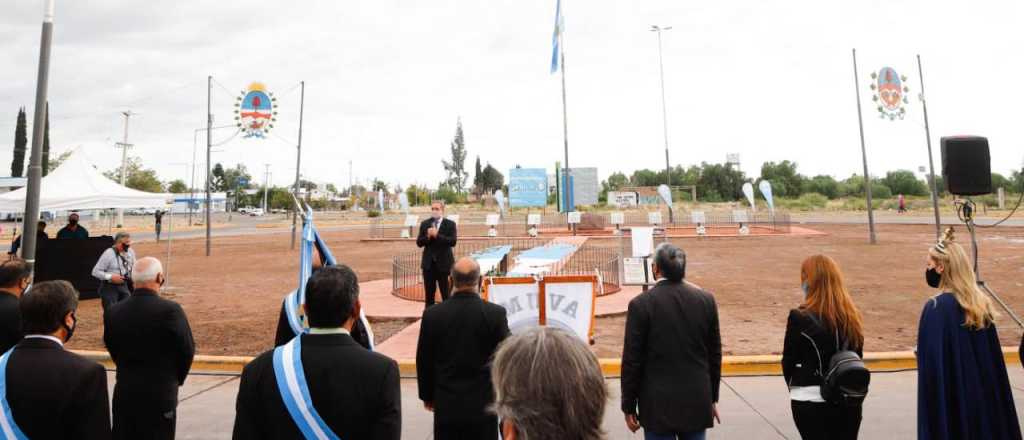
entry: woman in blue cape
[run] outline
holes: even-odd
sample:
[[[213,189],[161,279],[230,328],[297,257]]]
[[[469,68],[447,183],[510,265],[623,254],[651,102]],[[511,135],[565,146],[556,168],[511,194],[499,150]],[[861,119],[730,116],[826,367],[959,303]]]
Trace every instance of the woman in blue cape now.
[[[954,242],[950,228],[940,241],[929,250],[926,277],[929,286],[940,289],[941,293],[926,302],[920,318],[917,353],[918,365],[918,440],[925,440],[1000,440],[1004,439],[1021,440],[1021,433],[1005,363],[994,321],[994,311],[991,301],[978,287],[971,264],[964,249]]]

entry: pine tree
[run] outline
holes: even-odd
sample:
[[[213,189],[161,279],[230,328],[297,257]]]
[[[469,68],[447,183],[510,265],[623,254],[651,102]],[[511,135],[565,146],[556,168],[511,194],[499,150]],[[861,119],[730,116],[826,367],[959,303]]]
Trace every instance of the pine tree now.
[[[49,161],[50,142],[49,135],[49,112],[48,101],[46,107],[43,144],[42,151],[42,159],[41,163],[42,169],[42,176],[48,175]]]
[[[24,165],[27,143],[27,126],[25,110],[21,108],[18,113],[15,133],[14,150],[13,158],[11,168],[11,177],[23,177]]]
[[[481,164],[480,158],[478,155],[476,158],[474,179],[473,183],[475,190],[478,193],[482,192],[482,186],[483,170]]]
[[[455,136],[451,143],[451,148],[452,162],[441,160],[445,170],[448,174],[448,180],[444,183],[454,191],[461,192],[465,185],[468,174],[465,170],[465,163],[466,152],[464,144],[463,132],[461,122],[460,118],[457,123],[457,127]]]

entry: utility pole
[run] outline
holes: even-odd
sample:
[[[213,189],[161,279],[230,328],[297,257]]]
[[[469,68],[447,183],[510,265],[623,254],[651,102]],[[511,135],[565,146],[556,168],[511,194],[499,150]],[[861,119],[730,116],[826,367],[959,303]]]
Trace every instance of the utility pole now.
[[[923,70],[921,64],[921,57],[917,54],[917,63],[918,63],[921,92],[920,97],[922,104],[926,137],[926,143],[928,151],[930,173],[929,183],[935,220],[936,234],[936,239],[940,239],[941,233],[940,216],[937,195],[938,190],[936,183],[934,165],[930,137],[930,132],[927,107],[927,103],[924,89]]]
[[[128,143],[128,135],[129,119],[132,114],[131,111],[125,111],[121,113],[124,117],[124,133],[123,142],[115,144],[122,149],[122,160],[120,178],[120,183],[122,186],[126,186],[127,169],[127,151],[132,145]],[[117,208],[117,228],[122,228],[124,224],[124,210],[121,208]]]
[[[265,164],[265,172],[264,195],[263,197],[262,208],[265,214],[267,213],[268,203],[268,195],[270,176],[270,164]]]
[[[669,159],[669,147],[667,131],[667,110],[665,90],[662,44],[661,33],[672,29],[671,25],[663,27],[656,25],[651,25],[650,31],[657,33],[658,38],[659,60],[659,64],[661,88],[663,113],[663,131],[665,147],[666,171],[666,183],[671,192],[671,169]],[[674,223],[673,212],[670,206],[669,211],[670,223]]]
[[[872,181],[868,168],[862,116],[862,109],[860,97],[859,80],[855,47],[852,51],[854,76],[855,78],[855,86],[859,128],[862,153],[862,158],[864,173],[866,201],[868,214],[869,228],[869,244],[877,244],[873,212],[871,185]]]
[[[301,154],[303,117],[304,105],[304,81],[300,81],[300,109],[299,128],[297,146],[296,174],[293,192],[296,199],[297,199],[299,194],[300,176]],[[297,223],[298,205],[293,212],[292,220],[291,249],[295,249],[296,235],[297,231],[296,227]]]
[[[212,74],[208,78],[208,104],[207,127],[207,147],[206,180],[205,189],[206,194],[205,207],[206,207],[205,220],[206,238],[205,245],[206,257],[211,255],[211,184],[211,164],[212,134],[212,126],[213,120],[211,104],[212,94]]]
[[[36,245],[37,223],[40,208],[39,204],[41,177],[42,173],[41,160],[42,148],[45,124],[45,113],[48,89],[48,79],[54,20],[55,0],[46,0],[42,28],[33,124],[33,137],[27,176],[25,208],[25,213],[23,217],[22,256],[26,262],[30,271],[34,271]]]

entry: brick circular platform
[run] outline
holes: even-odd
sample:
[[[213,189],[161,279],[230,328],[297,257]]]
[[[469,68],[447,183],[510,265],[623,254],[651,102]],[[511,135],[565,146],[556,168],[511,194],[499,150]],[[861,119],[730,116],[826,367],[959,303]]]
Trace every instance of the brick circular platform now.
[[[425,294],[423,284],[422,283],[411,286],[408,286],[392,290],[391,294],[404,300],[413,301],[421,303],[425,303]],[[602,290],[598,295],[599,297],[609,295],[620,292],[622,290],[620,286],[612,283],[603,283],[604,286]],[[441,302],[440,292],[435,292],[435,302]]]

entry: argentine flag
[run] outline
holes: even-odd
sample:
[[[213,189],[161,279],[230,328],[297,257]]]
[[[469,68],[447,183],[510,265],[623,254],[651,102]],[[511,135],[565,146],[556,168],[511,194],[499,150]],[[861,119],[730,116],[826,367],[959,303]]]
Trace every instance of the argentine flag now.
[[[550,73],[554,73],[559,70],[560,66],[561,37],[564,30],[564,19],[563,19],[560,5],[561,1],[560,0],[556,0],[556,11],[554,31],[553,32],[551,65],[551,69]]]

